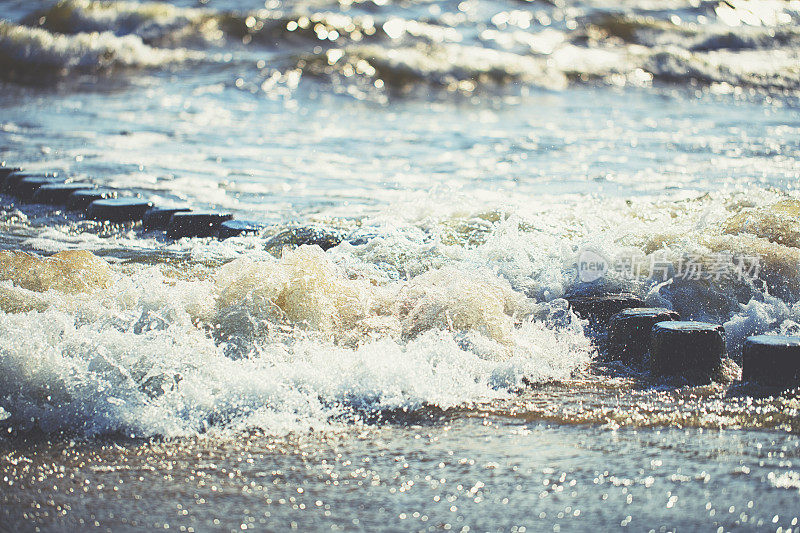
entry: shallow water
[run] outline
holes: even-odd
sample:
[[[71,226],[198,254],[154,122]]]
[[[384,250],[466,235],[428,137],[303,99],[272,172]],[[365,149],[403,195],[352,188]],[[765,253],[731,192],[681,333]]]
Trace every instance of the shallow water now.
[[[38,525],[49,531],[74,527],[118,530],[165,529],[173,530],[320,529],[415,531],[459,530],[575,530],[587,528],[650,530],[787,530],[797,526],[797,473],[782,473],[798,461],[798,437],[757,431],[710,431],[671,429],[614,432],[592,427],[512,423],[503,420],[459,418],[416,425],[412,423],[284,439],[269,439],[262,435],[241,435],[235,442],[195,440],[134,446],[125,443],[21,447],[3,456],[16,482],[3,490],[4,507],[23,507],[25,515],[14,515],[8,527]]]
[[[297,528],[539,530],[598,528],[788,530],[798,523],[798,396],[738,382],[741,343],[749,334],[800,332],[800,231],[797,224],[800,138],[798,2],[424,2],[88,2],[12,2],[0,6],[0,161],[140,194],[160,204],[219,209],[267,225],[260,236],[172,241],[136,226],[103,226],[71,213],[0,197],[0,410],[3,529],[147,528]],[[587,249],[617,266],[597,284],[679,312],[683,318],[725,324],[729,357],[715,384],[698,385],[603,361],[603,335],[568,310],[564,296],[583,289],[577,259]],[[310,226],[343,242],[329,249],[266,247],[265,242],[289,228]],[[680,271],[689,263],[700,269],[694,277]]]

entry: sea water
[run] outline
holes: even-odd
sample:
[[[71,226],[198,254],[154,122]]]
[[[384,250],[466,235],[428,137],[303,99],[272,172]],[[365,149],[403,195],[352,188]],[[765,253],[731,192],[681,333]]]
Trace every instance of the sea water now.
[[[262,233],[226,239],[168,239],[131,225],[111,227],[2,195],[0,222],[0,529],[225,530],[332,529],[559,531],[628,527],[637,530],[789,530],[800,526],[800,404],[795,394],[761,390],[737,382],[742,342],[750,334],[800,332],[800,198],[795,188],[800,172],[800,4],[794,1],[542,2],[513,1],[289,1],[57,2],[9,0],[0,9],[0,161],[141,195],[157,204],[221,210],[264,225]],[[598,258],[607,268],[588,288],[629,292],[690,319],[725,324],[729,361],[715,383],[699,386],[604,362],[602,336],[569,309],[565,296],[588,289],[580,257]],[[333,248],[264,246],[272,235],[309,227],[343,237]]]

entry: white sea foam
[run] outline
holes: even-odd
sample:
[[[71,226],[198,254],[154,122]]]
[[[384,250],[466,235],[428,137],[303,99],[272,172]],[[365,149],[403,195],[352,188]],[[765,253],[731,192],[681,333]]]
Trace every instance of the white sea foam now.
[[[89,435],[118,431],[140,435],[187,435],[214,427],[222,430],[255,426],[273,432],[323,426],[342,414],[400,409],[413,410],[428,405],[443,408],[505,396],[527,380],[563,379],[588,360],[591,350],[578,325],[551,328],[534,318],[531,303],[490,272],[446,270],[428,272],[408,282],[383,283],[349,275],[317,247],[304,247],[279,259],[258,255],[233,261],[207,279],[185,276],[178,280],[155,267],[124,271],[98,260],[101,269],[113,268],[113,280],[77,290],[72,280],[82,279],[81,273],[63,269],[60,284],[43,286],[10,271],[2,288],[36,299],[37,305],[8,307],[0,316],[0,395],[14,425],[29,426],[31,418],[45,431],[67,430]]]
[[[585,245],[609,257],[630,253],[677,262],[689,253],[707,267],[718,253],[758,254],[763,263],[758,281],[724,276],[659,283],[645,267],[639,280],[625,285],[652,304],[674,308],[686,318],[724,322],[730,352],[735,355],[748,334],[794,331],[798,322],[800,248],[792,221],[800,202],[785,194],[763,191],[635,200],[540,196],[537,202],[456,197],[452,192],[409,195],[407,202],[362,213],[357,234],[365,238],[358,244],[343,243],[326,252],[307,245],[273,258],[257,236],[221,241],[188,239],[167,246],[151,239],[140,243],[143,256],[151,257],[148,248],[185,253],[186,263],[110,263],[92,256],[76,255],[74,264],[10,254],[6,263],[21,268],[0,270],[0,365],[2,405],[15,424],[28,424],[32,417],[47,430],[68,429],[87,434],[121,431],[142,435],[181,435],[254,426],[273,432],[325,427],[333,421],[359,413],[434,406],[444,408],[508,396],[524,382],[565,379],[591,359],[592,349],[580,323],[568,314],[563,295],[579,286],[573,261]],[[29,243],[50,250],[90,246],[96,249],[137,251],[134,235],[76,240],[61,230],[50,228]],[[93,263],[104,274],[91,284],[80,272]],[[610,277],[608,285],[626,284],[624,277]]]

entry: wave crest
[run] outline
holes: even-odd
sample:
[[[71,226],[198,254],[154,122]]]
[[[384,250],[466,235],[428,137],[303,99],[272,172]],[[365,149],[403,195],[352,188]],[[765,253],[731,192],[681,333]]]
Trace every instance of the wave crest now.
[[[502,84],[519,81],[548,88],[563,88],[567,82],[563,74],[550,68],[545,61],[539,58],[522,56],[517,54],[478,47],[448,44],[437,46],[421,46],[397,48],[369,45],[349,47],[344,49],[331,49],[321,53],[308,55],[302,59],[299,66],[308,73],[330,77],[335,76],[343,80],[359,78],[367,80],[377,87],[404,88],[420,83],[424,83],[449,89],[471,91],[483,84]]]
[[[183,49],[161,49],[148,46],[139,37],[132,35],[120,37],[109,32],[97,33],[81,33],[74,35],[64,35],[50,32],[46,30],[0,21],[0,63],[6,70],[21,76],[35,76],[43,73],[52,74],[66,74],[73,71],[84,72],[93,72],[107,70],[117,67],[154,67],[195,59],[199,59],[200,55]]]

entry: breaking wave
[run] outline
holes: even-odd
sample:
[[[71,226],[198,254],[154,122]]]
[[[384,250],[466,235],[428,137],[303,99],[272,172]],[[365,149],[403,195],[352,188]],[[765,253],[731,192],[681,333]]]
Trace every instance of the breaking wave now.
[[[337,419],[398,409],[415,410],[428,405],[443,409],[505,396],[527,381],[562,379],[589,360],[591,349],[576,323],[555,329],[534,318],[535,306],[491,273],[448,268],[427,272],[406,283],[382,281],[349,273],[316,247],[305,246],[276,259],[269,256],[239,258],[205,278],[174,279],[155,267],[128,273],[87,252],[60,252],[45,260],[20,252],[3,252],[0,291],[0,396],[10,424],[24,428],[35,418],[39,429],[92,435],[114,432],[137,435],[185,435],[208,431],[256,427],[277,432],[324,426]]]
[[[795,221],[800,205],[796,198],[766,190],[751,193],[639,202],[583,199],[537,209],[471,210],[429,197],[360,220],[362,238],[355,245],[345,241],[327,251],[307,245],[272,256],[256,235],[215,243],[182,241],[193,258],[190,263],[108,261],[86,250],[64,250],[46,259],[23,252],[0,252],[0,402],[7,424],[50,432],[63,431],[81,434],[179,435],[258,428],[270,432],[301,431],[395,411],[414,412],[425,408],[448,409],[511,398],[527,384],[569,379],[586,371],[595,353],[584,323],[571,314],[564,296],[577,291],[626,291],[650,304],[675,309],[685,318],[725,323],[729,354],[736,359],[747,335],[800,332],[800,250]],[[588,247],[611,260],[629,258],[638,265],[637,276],[613,269],[601,283],[581,284],[576,273],[576,254]],[[676,271],[689,260],[704,276],[660,278],[665,268]],[[48,230],[32,242],[41,247],[74,247]],[[737,277],[735,257],[757,258],[759,266]],[[219,265],[220,248],[232,259]]]

